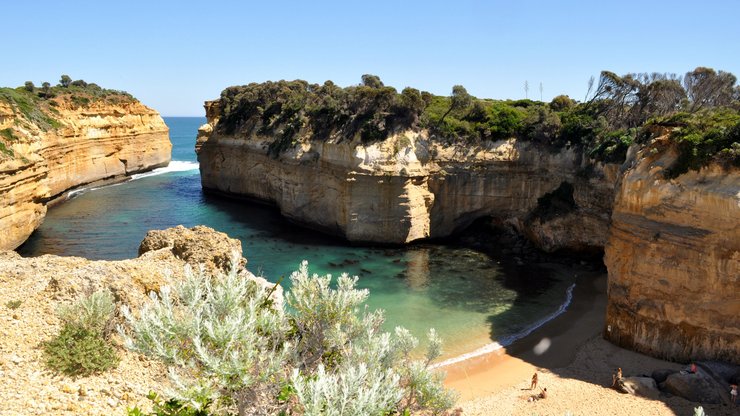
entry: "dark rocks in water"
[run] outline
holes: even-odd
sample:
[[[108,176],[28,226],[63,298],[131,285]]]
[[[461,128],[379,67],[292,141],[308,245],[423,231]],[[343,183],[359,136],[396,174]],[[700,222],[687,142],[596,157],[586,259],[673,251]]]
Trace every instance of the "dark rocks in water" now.
[[[398,258],[396,259],[395,259],[391,262],[396,263],[400,263],[401,261],[402,260]]]
[[[336,263],[332,262],[328,262],[328,265],[331,267],[335,268],[340,267],[340,265]]]
[[[342,266],[346,266],[353,265],[359,263],[359,260],[347,259],[345,259],[341,264]]]
[[[360,270],[364,273],[368,274],[372,274],[372,271],[371,271],[367,269],[361,268]]]
[[[651,377],[658,383],[664,383],[667,378],[670,375],[678,372],[677,370],[667,369],[656,369],[658,370],[654,370],[651,374]]]
[[[396,278],[403,279],[406,277],[405,273],[401,272],[402,273],[397,273],[395,276]]]

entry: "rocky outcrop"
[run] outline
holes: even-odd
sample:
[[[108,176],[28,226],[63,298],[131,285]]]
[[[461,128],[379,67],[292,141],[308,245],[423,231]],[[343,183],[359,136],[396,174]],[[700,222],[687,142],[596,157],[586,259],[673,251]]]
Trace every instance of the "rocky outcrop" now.
[[[203,226],[198,226],[188,229],[180,225],[176,227],[164,230],[152,230],[147,233],[139,248],[139,256],[148,252],[166,248],[177,258],[186,262],[194,267],[201,265],[212,272],[218,270],[229,271],[234,260],[243,261],[234,266],[243,267],[247,262],[241,257],[242,248],[240,240],[230,238],[224,233],[216,232],[211,228]]]
[[[57,315],[57,309],[97,290],[107,290],[112,293],[118,307],[128,304],[134,312],[146,301],[148,292],[157,291],[170,280],[183,278],[184,266],[189,262],[203,262],[206,266],[220,264],[223,258],[241,258],[241,243],[207,227],[184,228],[178,227],[149,235],[142,245],[144,253],[135,259],[116,261],[92,261],[81,258],[47,255],[31,258],[22,258],[14,251],[0,251],[0,347],[0,374],[5,382],[0,385],[0,399],[3,411],[13,414],[55,415],[100,414],[125,414],[127,407],[138,406],[145,409],[151,407],[145,397],[151,389],[163,393],[168,387],[167,371],[162,364],[124,349],[119,339],[114,339],[120,362],[116,368],[101,374],[79,379],[53,374],[45,369],[42,345],[60,331],[61,323]],[[240,268],[242,276],[272,288],[272,284]],[[276,302],[282,302],[280,287],[271,294]]]
[[[209,122],[200,129],[196,146],[203,188],[208,191],[265,201],[277,205],[283,215],[299,223],[358,242],[391,243],[400,244],[422,239],[448,236],[484,216],[491,216],[507,221],[516,228],[526,233],[545,250],[554,251],[563,248],[597,248],[604,246],[617,166],[592,165],[576,151],[568,149],[555,152],[543,146],[512,140],[486,142],[480,145],[446,144],[430,139],[425,131],[406,131],[398,133],[381,142],[365,145],[338,137],[325,141],[304,140],[273,158],[268,149],[275,138],[258,135],[220,135],[215,127],[219,117],[218,103],[210,102],[206,107]],[[549,195],[563,186],[570,190],[567,197],[574,201],[566,210],[555,212],[546,207]],[[594,171],[587,177],[579,173],[588,166]],[[577,224],[583,232],[574,234],[570,228]]]
[[[168,128],[157,112],[132,99],[128,99],[115,103],[108,101],[96,101],[80,107],[69,99],[53,99],[53,110],[46,114],[37,109],[27,114],[11,104],[0,100],[0,130],[5,134],[1,139],[0,166],[0,249],[13,249],[20,245],[41,223],[46,212],[46,203],[51,199],[75,187],[100,180],[116,178],[167,165],[170,159],[171,144],[168,135]],[[48,113],[53,115],[53,123],[47,123]]]
[[[652,355],[682,361],[713,358],[740,363],[740,299],[737,288],[740,281],[740,172],[711,165],[698,171],[691,171],[674,179],[665,179],[663,172],[675,162],[677,151],[666,143],[659,141],[628,159],[615,200],[609,237],[605,250],[605,263],[609,271],[608,300],[605,336],[616,344]]]

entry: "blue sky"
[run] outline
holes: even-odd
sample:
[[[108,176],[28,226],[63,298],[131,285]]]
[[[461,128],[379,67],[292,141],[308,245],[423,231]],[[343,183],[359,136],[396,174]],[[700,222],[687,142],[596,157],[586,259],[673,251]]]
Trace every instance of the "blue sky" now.
[[[455,84],[463,84],[472,95],[488,98],[524,98],[524,80],[530,82],[529,98],[539,98],[539,83],[543,85],[544,100],[563,93],[582,100],[589,77],[605,69],[621,74],[632,72],[685,72],[701,65],[740,74],[740,1],[568,1],[362,1],[163,1],[6,1],[2,3],[0,86],[20,86],[26,81],[57,83],[61,74],[127,91],[164,115],[203,115],[202,101],[218,97],[224,87],[262,81],[299,78],[318,83],[330,79],[342,86],[358,83],[363,73],[378,74],[385,83],[400,89],[408,85],[446,96]]]

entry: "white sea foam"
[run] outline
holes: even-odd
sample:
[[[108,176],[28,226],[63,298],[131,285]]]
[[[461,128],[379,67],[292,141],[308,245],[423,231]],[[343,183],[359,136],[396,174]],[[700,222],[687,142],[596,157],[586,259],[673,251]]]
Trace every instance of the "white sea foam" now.
[[[101,186],[88,188],[84,187],[73,190],[67,193],[66,200],[69,200],[86,193],[92,191],[104,188],[121,185],[123,183],[148,177],[174,172],[179,172],[190,171],[199,169],[199,165],[197,162],[185,161],[171,161],[168,166],[152,170],[147,172],[131,175],[129,179],[124,181]]]
[[[171,161],[167,167],[158,168],[148,172],[137,174],[131,175],[131,180],[135,180],[147,177],[159,175],[167,173],[176,172],[190,171],[199,169],[199,165],[197,162],[185,161]]]
[[[575,286],[575,282],[567,288],[565,301],[561,304],[557,310],[550,314],[535,322],[518,333],[505,337],[498,341],[486,345],[469,353],[463,354],[443,361],[430,366],[433,368],[438,368],[461,362],[475,357],[490,353],[505,347],[520,339],[525,337],[548,322],[554,319],[566,311],[572,301],[572,293]]]

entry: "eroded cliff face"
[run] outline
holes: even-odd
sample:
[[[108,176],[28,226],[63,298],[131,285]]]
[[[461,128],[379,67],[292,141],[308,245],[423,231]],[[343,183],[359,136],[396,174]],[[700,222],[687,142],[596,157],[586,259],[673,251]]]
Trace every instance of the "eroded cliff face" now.
[[[720,359],[740,363],[740,297],[738,287],[740,280],[740,171],[723,169],[716,165],[689,172],[671,180],[664,179],[662,172],[676,160],[677,152],[667,144],[659,141],[642,153],[628,159],[615,200],[609,237],[605,250],[605,263],[609,272],[608,304],[605,336],[616,344],[652,355],[677,360]]]
[[[484,216],[492,216],[506,221],[526,233],[545,250],[552,251],[563,248],[604,246],[617,166],[588,165],[579,153],[567,149],[555,152],[534,144],[512,140],[487,142],[480,146],[446,145],[429,139],[425,132],[404,131],[378,143],[364,145],[338,137],[325,141],[304,140],[274,158],[268,153],[269,146],[276,138],[257,135],[220,135],[215,128],[219,114],[217,102],[206,104],[208,123],[201,128],[196,146],[204,189],[234,196],[252,198],[276,204],[285,216],[299,223],[358,242],[405,243],[421,239],[448,236]],[[570,186],[573,205],[555,215],[548,215],[548,209],[538,209],[538,200],[562,186],[563,182]],[[577,222],[585,231],[579,235],[568,229]],[[592,175],[581,175],[586,166],[591,166]]]
[[[54,127],[44,127],[8,103],[0,102],[0,130],[5,132],[0,155],[0,194],[2,198],[0,205],[0,249],[15,249],[43,222],[48,200],[72,188],[95,181],[123,176],[167,165],[170,159],[171,149],[167,127],[157,112],[134,100],[113,104],[109,102],[96,102],[80,107],[67,100],[55,100]]]

